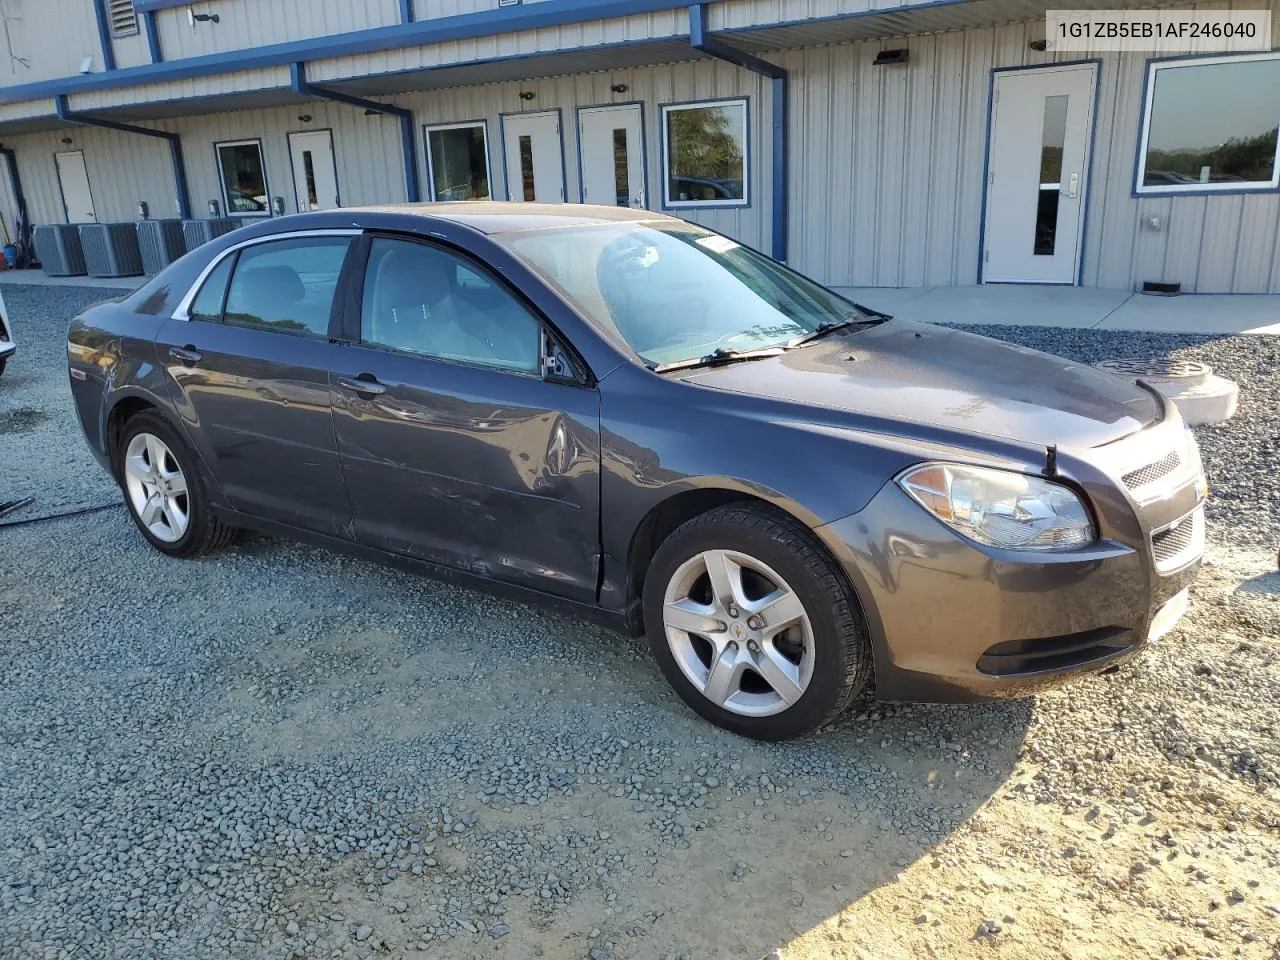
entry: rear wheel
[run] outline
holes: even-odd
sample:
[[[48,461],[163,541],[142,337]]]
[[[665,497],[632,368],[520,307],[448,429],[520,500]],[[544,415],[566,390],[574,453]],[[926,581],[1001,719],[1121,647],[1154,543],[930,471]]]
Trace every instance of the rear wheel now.
[[[226,524],[213,514],[193,455],[178,433],[156,413],[142,412],[129,419],[121,432],[118,452],[119,480],[132,516],[143,536],[158,550],[174,557],[192,557],[220,548],[233,540],[237,529]]]
[[[838,569],[805,528],[793,520],[752,504],[725,505],[687,522],[670,535],[657,550],[646,576],[644,595],[645,626],[655,656],[666,677],[687,704],[711,722],[748,737],[775,741],[800,736],[831,722],[870,683],[871,650],[859,610]]]

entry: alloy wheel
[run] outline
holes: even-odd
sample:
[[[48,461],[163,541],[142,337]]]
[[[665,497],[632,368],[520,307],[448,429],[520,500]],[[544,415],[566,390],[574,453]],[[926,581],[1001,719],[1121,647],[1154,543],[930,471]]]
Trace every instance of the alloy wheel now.
[[[670,578],[664,595],[663,618],[666,638],[679,669],[703,696],[718,706],[741,716],[762,717],[774,715],[791,707],[803,696],[812,678],[815,653],[812,623],[798,595],[770,566],[744,553],[728,550],[706,550],[685,561]]]
[[[132,438],[126,450],[124,461],[125,486],[134,512],[152,535],[166,543],[177,543],[187,531],[190,520],[190,504],[187,479],[171,450],[158,436],[141,431]]]

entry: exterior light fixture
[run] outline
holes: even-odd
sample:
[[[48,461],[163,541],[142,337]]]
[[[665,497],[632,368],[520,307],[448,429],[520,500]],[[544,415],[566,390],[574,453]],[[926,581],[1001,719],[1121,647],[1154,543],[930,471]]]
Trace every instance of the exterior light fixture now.
[[[620,94],[628,92],[628,85],[624,83],[616,83],[611,85],[610,89],[614,93]]]
[[[306,123],[310,123],[312,120],[312,115],[308,114],[300,114],[297,118],[299,122]]]
[[[536,93],[532,91],[519,91],[519,97],[521,100],[528,101],[532,100],[536,97]]]
[[[73,139],[70,136],[61,138],[61,142],[65,145],[70,145],[73,143]]]

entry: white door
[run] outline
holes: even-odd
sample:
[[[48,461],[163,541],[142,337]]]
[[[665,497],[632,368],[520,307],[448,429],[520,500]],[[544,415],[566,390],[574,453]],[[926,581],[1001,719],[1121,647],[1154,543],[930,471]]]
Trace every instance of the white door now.
[[[583,203],[644,208],[646,204],[642,116],[639,104],[587,108],[579,111],[579,132]]]
[[[1075,283],[1078,273],[1081,233],[1085,204],[1096,67],[1090,64],[997,73],[992,108],[982,277],[984,282]]]
[[[56,168],[68,223],[97,222],[83,151],[70,151],[55,154]]]
[[[327,130],[288,134],[298,212],[333,209],[340,206],[339,195],[331,132]]]
[[[502,117],[508,198],[513,201],[563,202],[565,198],[563,155],[559,114],[557,110],[532,114],[509,115]]]

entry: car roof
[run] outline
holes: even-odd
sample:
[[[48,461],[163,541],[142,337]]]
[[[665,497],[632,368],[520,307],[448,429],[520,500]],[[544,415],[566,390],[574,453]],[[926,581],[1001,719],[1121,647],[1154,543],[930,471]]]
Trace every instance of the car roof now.
[[[554,227],[599,225],[615,222],[636,222],[677,219],[660,213],[623,207],[598,205],[477,200],[465,201],[376,205],[341,208],[341,214],[364,213],[394,214],[420,218],[446,220],[489,235]]]

